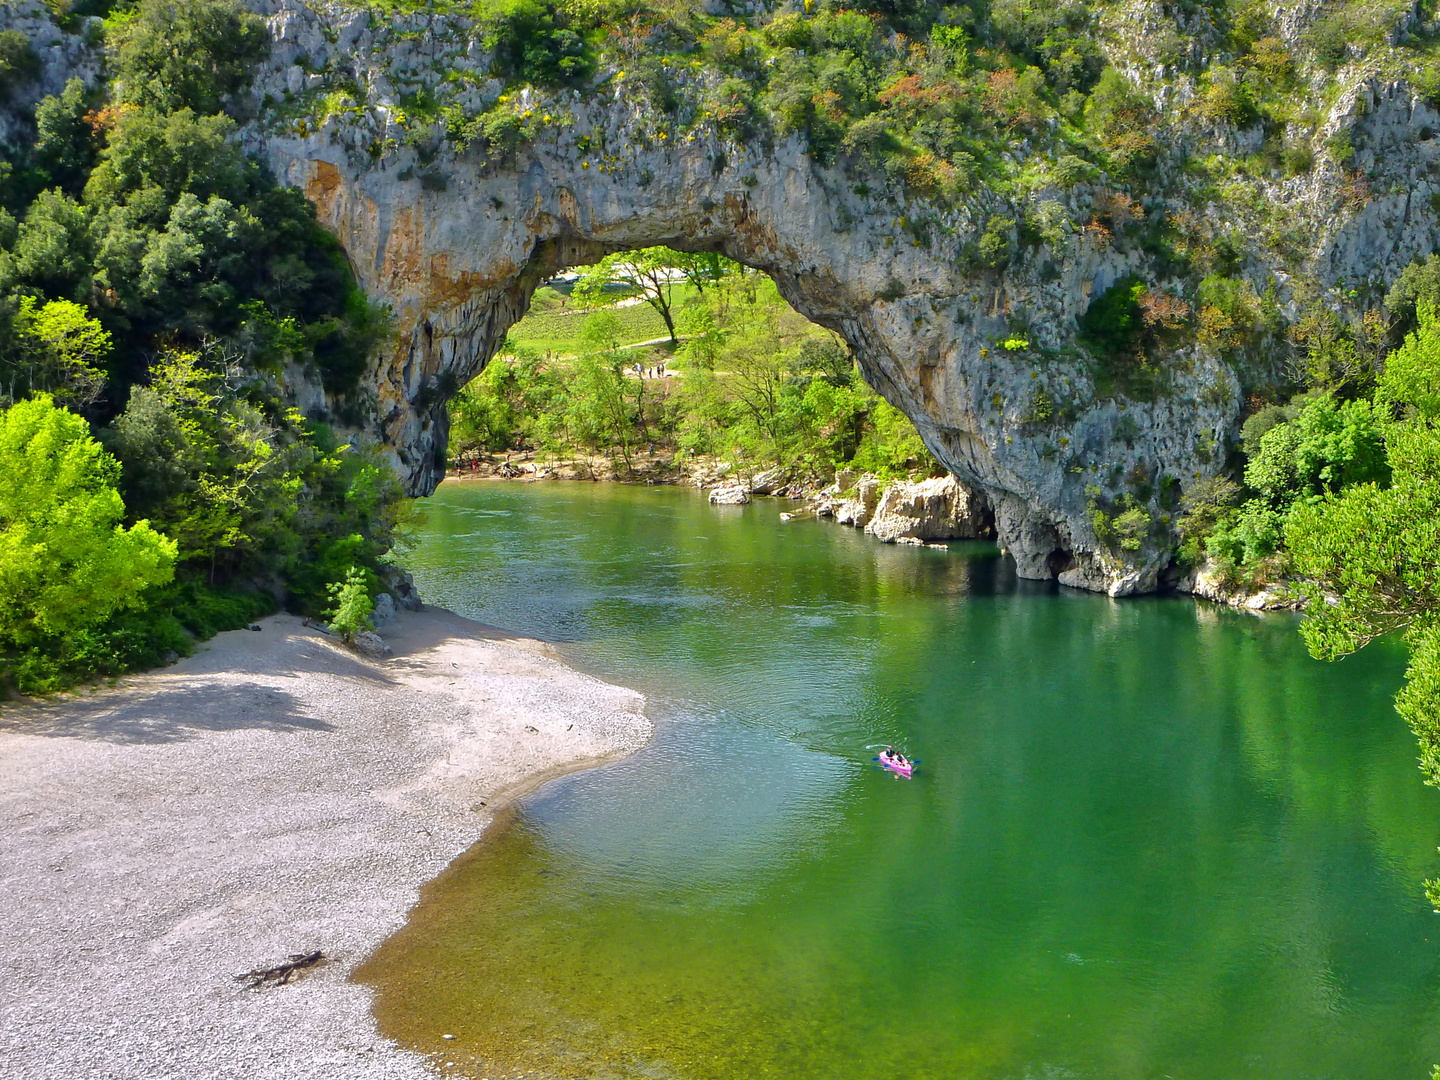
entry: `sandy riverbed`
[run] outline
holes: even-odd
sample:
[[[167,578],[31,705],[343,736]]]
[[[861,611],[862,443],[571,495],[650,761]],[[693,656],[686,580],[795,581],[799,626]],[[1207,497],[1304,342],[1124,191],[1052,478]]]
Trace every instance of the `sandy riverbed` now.
[[[369,991],[347,981],[349,970],[401,925],[421,886],[476,840],[498,804],[556,774],[639,749],[651,734],[640,695],[593,679],[561,664],[546,646],[433,610],[402,616],[388,638],[397,655],[381,662],[363,661],[287,615],[266,619],[262,630],[221,634],[192,659],[99,693],[0,711],[0,982],[0,1077],[33,1080],[114,1077],[426,1077],[425,1062],[381,1037],[369,1012]],[[235,975],[319,949],[328,960],[287,985],[244,990]]]

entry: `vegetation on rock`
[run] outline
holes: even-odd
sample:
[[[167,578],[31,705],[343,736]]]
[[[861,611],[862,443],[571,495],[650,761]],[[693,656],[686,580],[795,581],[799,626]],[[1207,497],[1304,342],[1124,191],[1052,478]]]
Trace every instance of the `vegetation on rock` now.
[[[283,188],[238,146],[234,113],[269,40],[264,21],[233,0],[145,0],[112,10],[104,27],[111,78],[91,88],[77,78],[23,116],[0,172],[0,381],[12,504],[0,522],[0,544],[8,553],[0,594],[9,615],[0,643],[0,673],[13,688],[33,692],[156,663],[191,650],[194,641],[284,604],[318,616],[330,585],[354,565],[380,570],[406,514],[399,484],[374,447],[341,445],[326,420],[361,418],[366,405],[358,380],[387,323],[357,288],[342,252],[298,191]],[[11,90],[23,89],[39,70],[11,37],[0,38],[0,75]],[[286,403],[286,378],[322,384],[334,415],[302,416]]]

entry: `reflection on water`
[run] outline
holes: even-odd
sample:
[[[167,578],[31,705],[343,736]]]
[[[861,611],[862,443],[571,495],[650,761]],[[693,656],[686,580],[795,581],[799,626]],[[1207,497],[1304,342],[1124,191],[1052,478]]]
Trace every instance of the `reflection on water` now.
[[[411,923],[365,967],[384,1029],[478,1076],[1113,1078],[1423,1078],[1440,1055],[1440,970],[1418,881],[1432,870],[1435,807],[1414,766],[1414,744],[1389,705],[1403,658],[1383,649],[1330,666],[1308,660],[1288,618],[1260,620],[1173,600],[1117,601],[1018,583],[992,547],[955,545],[950,552],[883,547],[848,529],[814,523],[780,526],[774,504],[715,510],[693,493],[596,486],[446,485],[435,499],[415,566],[427,597],[478,618],[561,641],[576,662],[650,693],[658,737],[635,758],[552,784],[429,888]],[[901,782],[875,769],[866,745],[892,740],[921,759],[916,780]]]

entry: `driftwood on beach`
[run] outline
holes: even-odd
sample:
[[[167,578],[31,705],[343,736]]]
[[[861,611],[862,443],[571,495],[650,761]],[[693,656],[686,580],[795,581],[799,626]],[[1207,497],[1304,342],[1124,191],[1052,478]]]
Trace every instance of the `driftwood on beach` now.
[[[235,976],[236,980],[242,982],[246,989],[255,989],[265,985],[286,985],[297,973],[322,963],[325,959],[321,951],[317,950],[309,953],[291,954],[286,962],[267,968],[258,968]]]

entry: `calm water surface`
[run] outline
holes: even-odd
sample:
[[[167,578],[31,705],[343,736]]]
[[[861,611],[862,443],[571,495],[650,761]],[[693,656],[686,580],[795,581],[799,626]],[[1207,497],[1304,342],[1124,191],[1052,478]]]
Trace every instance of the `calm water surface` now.
[[[1383,646],[1333,666],[1310,661],[1288,617],[1257,619],[1179,600],[1115,600],[1021,583],[992,546],[955,544],[948,552],[887,547],[829,523],[779,524],[777,503],[711,509],[697,492],[602,485],[450,484],[436,493],[413,565],[424,596],[469,616],[556,641],[576,664],[647,693],[658,735],[637,757],[551,784],[429,888],[411,923],[366,966],[384,1030],[475,1076],[1017,1080],[1424,1080],[1440,1054],[1440,921],[1422,901],[1420,879],[1435,875],[1440,801],[1419,781],[1414,741],[1390,706],[1404,656]],[[866,744],[898,743],[922,762],[910,783],[878,772]]]

